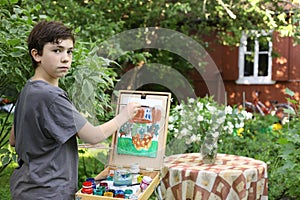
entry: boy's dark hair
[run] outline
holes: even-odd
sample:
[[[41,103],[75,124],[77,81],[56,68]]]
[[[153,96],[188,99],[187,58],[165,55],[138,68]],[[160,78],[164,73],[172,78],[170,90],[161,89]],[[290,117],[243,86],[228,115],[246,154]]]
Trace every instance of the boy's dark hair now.
[[[57,21],[42,21],[35,25],[30,34],[27,41],[28,45],[29,54],[30,54],[32,60],[32,64],[34,68],[35,69],[38,65],[38,64],[33,58],[31,55],[31,51],[32,49],[36,49],[39,55],[43,55],[43,48],[45,44],[49,42],[52,43],[58,43],[60,38],[61,39],[72,39],[74,44],[75,43],[75,39],[73,33],[72,34],[72,29],[66,26],[62,23]]]

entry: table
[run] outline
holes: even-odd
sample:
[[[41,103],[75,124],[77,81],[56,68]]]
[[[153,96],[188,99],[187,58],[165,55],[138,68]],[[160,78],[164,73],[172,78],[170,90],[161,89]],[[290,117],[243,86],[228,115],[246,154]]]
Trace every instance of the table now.
[[[188,154],[183,154],[173,155],[165,158],[161,172],[162,174],[161,187],[160,185],[161,194],[164,199],[187,200],[189,199],[194,200],[243,200],[245,199],[250,200],[255,199],[268,200],[268,189],[267,166],[264,162],[251,158],[233,155],[223,154],[218,154],[216,160],[215,164],[204,164],[200,158],[200,153],[190,153]]]

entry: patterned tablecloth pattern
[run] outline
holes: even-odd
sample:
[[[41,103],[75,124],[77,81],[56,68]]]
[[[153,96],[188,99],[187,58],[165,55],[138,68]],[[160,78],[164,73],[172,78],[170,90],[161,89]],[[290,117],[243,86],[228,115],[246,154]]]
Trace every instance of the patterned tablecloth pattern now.
[[[222,154],[218,154],[214,165],[204,164],[200,158],[200,153],[191,153],[189,154],[183,154],[173,155],[165,158],[162,170],[161,192],[164,199],[187,200],[222,200],[254,200],[258,199],[263,200],[268,200],[268,189],[267,166],[264,162],[250,158],[241,156]]]

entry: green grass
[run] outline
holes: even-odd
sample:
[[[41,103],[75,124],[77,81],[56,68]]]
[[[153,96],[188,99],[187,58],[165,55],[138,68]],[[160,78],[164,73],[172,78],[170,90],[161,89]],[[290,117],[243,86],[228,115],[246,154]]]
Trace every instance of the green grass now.
[[[0,200],[7,200],[11,199],[10,190],[10,177],[16,165],[14,164],[9,164],[0,175]]]
[[[142,156],[155,158],[157,156],[158,142],[156,141],[152,141],[150,148],[146,150],[145,149],[139,150],[136,149],[132,142],[132,139],[128,138],[118,138],[118,145],[117,150],[119,154],[128,154],[134,156]]]

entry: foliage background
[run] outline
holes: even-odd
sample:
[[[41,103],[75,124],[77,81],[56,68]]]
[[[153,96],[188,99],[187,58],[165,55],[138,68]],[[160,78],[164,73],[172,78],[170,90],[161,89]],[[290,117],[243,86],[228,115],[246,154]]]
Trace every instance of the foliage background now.
[[[62,21],[75,29],[77,39],[73,67],[69,75],[61,81],[61,87],[67,90],[78,108],[90,119],[100,123],[112,117],[113,111],[110,106],[111,91],[118,78],[126,72],[126,68],[149,62],[162,64],[173,67],[186,76],[191,68],[189,63],[167,51],[143,49],[133,52],[129,52],[115,61],[104,60],[100,58],[90,61],[94,49],[99,43],[120,32],[140,27],[149,27],[158,26],[178,31],[188,35],[193,38],[205,47],[209,48],[209,44],[202,41],[198,35],[216,33],[221,43],[227,45],[239,45],[239,40],[243,30],[263,29],[268,30],[274,29],[285,36],[294,36],[296,43],[300,37],[299,25],[300,13],[299,4],[291,0],[258,0],[219,0],[215,1],[185,0],[178,1],[174,0],[139,1],[135,0],[114,0],[110,1],[98,0],[70,0],[64,1],[42,0],[0,0],[0,96],[15,102],[18,93],[28,79],[33,73],[27,51],[26,40],[29,32],[36,22],[45,19],[53,19]],[[299,182],[299,140],[299,118],[295,117],[289,127],[284,127],[280,133],[269,130],[267,126],[272,119],[257,119],[250,124],[242,137],[225,137],[220,147],[223,152],[252,157],[266,161],[270,166],[270,199],[279,199],[284,197],[295,198],[300,196],[296,188]],[[1,113],[0,144],[1,168],[0,173],[14,158],[14,151],[8,147],[8,135],[11,124],[11,115],[7,113]],[[84,168],[84,163],[82,159],[80,175],[96,173],[100,170],[88,165]],[[94,77],[90,75],[96,68],[98,73]],[[87,91],[83,95],[80,91]],[[76,101],[76,97],[83,102]],[[89,163],[98,162],[89,160]],[[7,174],[12,171],[8,168]],[[84,102],[92,102],[92,105]],[[287,11],[288,6],[291,10]]]

